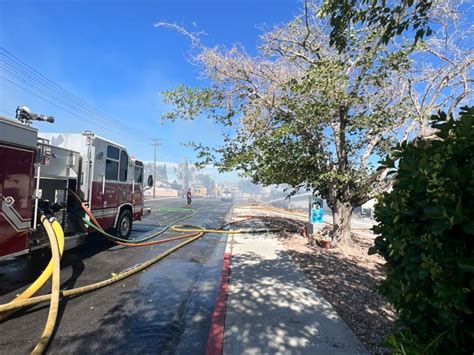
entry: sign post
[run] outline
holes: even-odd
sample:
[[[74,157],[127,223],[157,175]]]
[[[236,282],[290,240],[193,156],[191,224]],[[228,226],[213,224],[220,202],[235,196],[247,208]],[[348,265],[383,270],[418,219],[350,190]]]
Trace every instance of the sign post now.
[[[306,225],[306,229],[308,236],[314,234],[315,230],[315,226],[323,223],[323,200],[313,195],[309,195],[308,214],[308,221]]]

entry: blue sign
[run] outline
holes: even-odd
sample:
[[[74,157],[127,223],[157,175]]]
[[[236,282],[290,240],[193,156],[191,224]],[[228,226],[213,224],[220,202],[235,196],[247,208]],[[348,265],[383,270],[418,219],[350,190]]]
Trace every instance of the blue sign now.
[[[311,211],[311,223],[314,224],[322,224],[323,222],[323,210],[319,205],[315,204],[313,204]]]

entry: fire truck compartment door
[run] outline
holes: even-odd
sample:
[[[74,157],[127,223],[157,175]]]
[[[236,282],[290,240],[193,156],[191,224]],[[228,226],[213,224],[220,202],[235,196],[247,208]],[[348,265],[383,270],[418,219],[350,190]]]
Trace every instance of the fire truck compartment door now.
[[[0,257],[13,254],[19,253],[28,249],[28,241],[32,210],[31,202],[33,175],[33,166],[34,152],[26,149],[4,146],[0,146]]]

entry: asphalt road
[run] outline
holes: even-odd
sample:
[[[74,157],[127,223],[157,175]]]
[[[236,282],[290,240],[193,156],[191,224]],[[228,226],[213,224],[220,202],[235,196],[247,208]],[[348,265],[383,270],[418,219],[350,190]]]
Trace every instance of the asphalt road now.
[[[48,352],[52,354],[86,353],[143,354],[199,354],[204,352],[217,290],[227,236],[209,234],[183,248],[139,274],[97,291],[61,301],[56,331]],[[156,246],[137,248],[117,247],[97,236],[90,236],[86,244],[66,252],[62,261],[62,289],[69,289],[85,285],[111,277],[111,273],[116,273],[147,260],[180,242],[176,241]],[[47,317],[48,305],[42,304],[20,312],[0,325],[0,354],[24,354],[30,352],[38,340]],[[41,272],[49,259],[45,257],[32,259],[22,258],[0,263],[0,303],[6,303],[30,284]],[[132,238],[142,237],[182,216],[183,212],[157,212],[158,207],[183,207],[185,201],[179,198],[149,202],[153,213],[143,221],[135,223]],[[199,212],[185,223],[207,227],[218,227],[225,223],[232,203],[209,199],[197,199],[192,205]],[[50,287],[49,283],[40,294],[49,293]],[[176,233],[165,233],[161,238],[169,237]]]

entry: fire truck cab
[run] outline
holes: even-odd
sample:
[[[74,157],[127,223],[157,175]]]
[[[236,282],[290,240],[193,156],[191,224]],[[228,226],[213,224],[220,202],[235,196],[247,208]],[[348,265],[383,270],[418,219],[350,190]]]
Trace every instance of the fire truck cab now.
[[[129,237],[133,221],[141,219],[144,213],[143,204],[143,163],[130,157],[125,147],[89,132],[79,133],[40,133],[28,125],[0,116],[0,258],[15,256],[48,245],[48,239],[38,221],[39,210],[48,210],[61,224],[65,233],[65,249],[82,243],[89,232],[82,220],[85,215],[75,198],[68,191],[72,191],[83,200],[103,229],[114,231],[117,236],[125,239]]]

